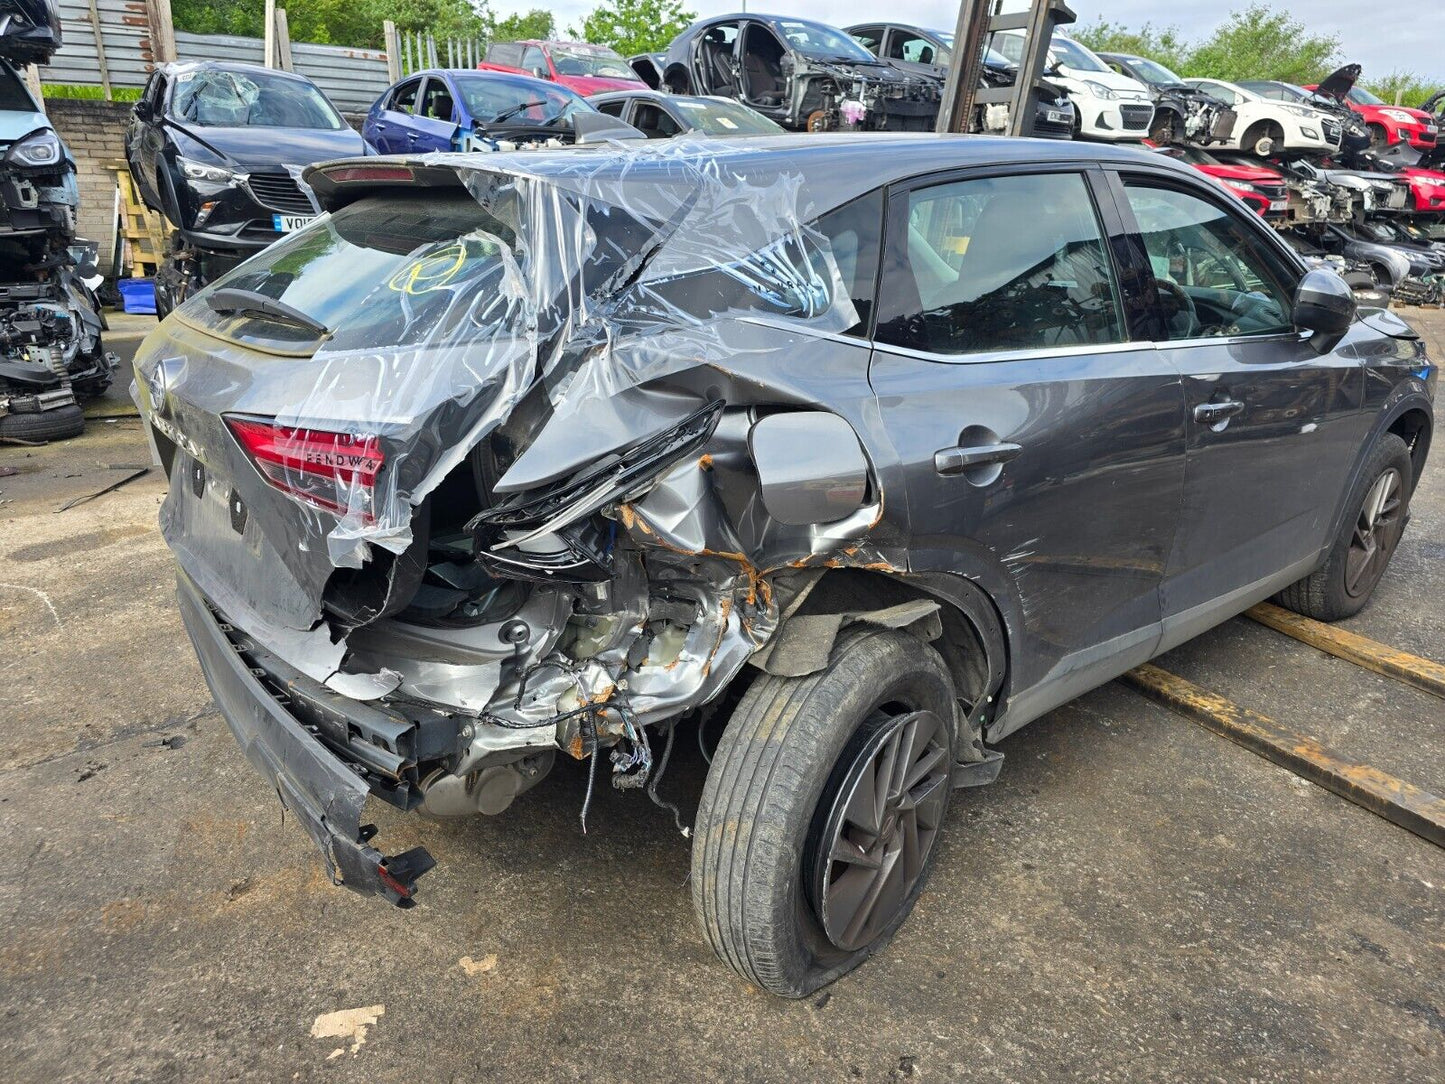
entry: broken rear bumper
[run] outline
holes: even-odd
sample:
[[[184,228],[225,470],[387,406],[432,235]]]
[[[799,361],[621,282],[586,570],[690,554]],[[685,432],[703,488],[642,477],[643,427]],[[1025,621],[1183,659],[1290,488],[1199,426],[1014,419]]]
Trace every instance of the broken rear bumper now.
[[[178,600],[185,626],[196,650],[203,673],[215,701],[249,761],[274,786],[285,807],[295,814],[322,852],[333,881],[365,895],[379,895],[401,906],[411,906],[416,880],[435,864],[423,847],[388,858],[367,843],[375,833],[374,826],[361,824],[362,809],[370,789],[358,773],[321,743],[269,691],[231,640],[199,590],[183,572],[178,572]]]

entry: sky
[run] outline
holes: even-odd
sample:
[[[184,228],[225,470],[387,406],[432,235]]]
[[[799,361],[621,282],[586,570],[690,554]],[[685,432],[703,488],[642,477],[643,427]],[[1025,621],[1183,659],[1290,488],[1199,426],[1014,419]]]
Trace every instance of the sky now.
[[[1289,10],[1318,33],[1339,35],[1343,44],[1341,61],[1364,64],[1367,78],[1401,69],[1439,78],[1445,87],[1445,30],[1437,12],[1427,14],[1436,2],[1406,0],[1266,0]],[[1204,36],[1233,9],[1248,7],[1248,0],[1089,0],[1070,0],[1083,25],[1101,18],[1133,27],[1149,22],[1162,26],[1176,25],[1190,39]],[[959,9],[956,0],[833,0],[827,4],[805,3],[794,0],[749,0],[747,6],[755,10],[813,18],[840,27],[878,19],[882,12],[899,21],[952,30]],[[545,5],[556,13],[559,29],[580,24],[581,16],[593,7],[596,0],[491,0],[491,6],[499,15]],[[742,0],[690,0],[686,6],[704,16],[741,10]]]

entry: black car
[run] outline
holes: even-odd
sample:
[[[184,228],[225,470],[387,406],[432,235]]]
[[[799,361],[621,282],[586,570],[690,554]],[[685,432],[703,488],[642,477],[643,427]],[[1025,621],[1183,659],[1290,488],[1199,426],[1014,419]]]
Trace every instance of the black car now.
[[[125,142],[127,162],[145,203],[175,226],[174,250],[157,275],[157,311],[162,316],[193,290],[284,235],[305,226],[317,213],[317,206],[299,178],[302,167],[330,159],[365,154],[369,148],[314,83],[302,76],[248,64],[204,61],[168,64],[155,69],[135,107]]]
[[[662,86],[671,93],[719,96],[739,100],[788,129],[816,132],[838,129],[933,131],[941,98],[941,81],[929,76],[906,74],[879,60],[841,30],[806,19],[753,13],[717,16],[697,22],[675,38],[663,57]]]
[[[433,858],[421,847],[387,858],[361,815],[368,796],[440,816],[499,814],[565,756],[588,764],[574,791],[585,824],[594,788],[610,785],[658,803],[657,832],[684,828],[662,779],[680,726],[714,747],[692,834],[691,894],[704,938],[741,976],[774,993],[800,997],[855,967],[888,942],[922,892],[941,832],[967,833],[949,794],[996,778],[1011,734],[1058,706],[1269,598],[1322,620],[1364,608],[1399,544],[1431,441],[1437,372],[1414,331],[1389,312],[1362,312],[1337,274],[1309,268],[1259,217],[1192,167],[1152,153],[1090,144],[966,136],[833,134],[361,159],[314,167],[305,174],[327,215],[189,300],[146,340],[135,359],[137,400],[171,484],[159,518],[178,565],[180,610],[216,702],[248,757],[348,888],[408,905]],[[448,835],[453,857],[489,834]]]
[[[943,80],[952,61],[953,37],[951,33],[902,24],[876,23],[851,26],[845,31],[870,52],[905,72]],[[1045,81],[1034,93],[1035,111],[1033,136],[1041,138],[1072,139],[1076,119],[1074,105],[1062,89]],[[992,48],[985,48],[980,83],[985,87],[1012,87],[1018,78],[1018,66]],[[1007,129],[1007,106],[980,106],[976,110],[975,127],[980,132],[1000,133]]]
[[[1161,144],[1191,144],[1202,146],[1227,142],[1232,136],[1238,117],[1228,104],[1186,83],[1170,69],[1150,59],[1127,54],[1099,53],[1099,57],[1115,71],[1132,78],[1148,87],[1154,98],[1156,109],[1150,129],[1150,139]]]
[[[782,127],[756,111],[732,99],[668,94],[654,89],[601,92],[586,99],[601,112],[621,120],[653,139],[689,133],[726,138],[732,137],[785,134]]]

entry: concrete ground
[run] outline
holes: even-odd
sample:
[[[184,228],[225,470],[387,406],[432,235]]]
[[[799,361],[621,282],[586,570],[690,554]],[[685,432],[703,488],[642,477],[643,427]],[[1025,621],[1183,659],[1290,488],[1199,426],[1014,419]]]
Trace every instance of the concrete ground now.
[[[414,911],[402,912],[329,886],[310,843],[243,759],[209,699],[175,609],[170,561],[154,527],[164,481],[155,474],[64,513],[55,509],[149,459],[137,420],[94,420],[83,438],[42,449],[0,448],[0,463],[21,469],[0,482],[0,830],[9,862],[0,884],[0,1078],[17,1081],[338,1081],[539,1079],[942,1080],[1440,1081],[1445,1078],[1445,852],[1112,684],[1082,698],[1004,742],[1007,764],[997,785],[956,795],[934,876],[910,923],[884,953],[816,999],[785,1003],[747,986],[714,960],[691,920],[688,845],[644,798],[600,788],[585,838],[577,829],[584,771],[568,762],[503,817],[439,824],[376,809],[389,850],[424,843],[439,860]],[[1445,704],[1239,619],[1170,654],[1161,665],[1435,793],[1445,793]],[[1414,503],[1415,519],[1373,606],[1348,627],[1417,653],[1445,657],[1445,471],[1440,448]],[[704,779],[701,757],[684,744],[662,789],[691,813]],[[128,357],[152,321],[120,317],[110,342]],[[1433,337],[1433,357],[1445,360],[1445,313],[1405,312]],[[130,413],[122,386],[100,410]]]

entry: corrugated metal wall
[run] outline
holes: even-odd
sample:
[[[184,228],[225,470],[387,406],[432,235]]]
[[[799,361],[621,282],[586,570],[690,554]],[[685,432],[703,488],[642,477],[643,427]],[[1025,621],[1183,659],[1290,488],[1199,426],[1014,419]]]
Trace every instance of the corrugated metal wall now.
[[[291,44],[294,71],[315,81],[338,108],[350,112],[365,111],[388,84],[386,56],[382,51],[299,43]],[[96,0],[111,87],[142,87],[151,71],[150,33],[145,4],[139,0]],[[59,0],[64,30],[64,44],[40,75],[48,83],[101,86],[100,66],[88,3],[83,0]],[[200,35],[176,31],[176,52],[180,60],[211,59],[263,63],[263,40],[221,35]]]

